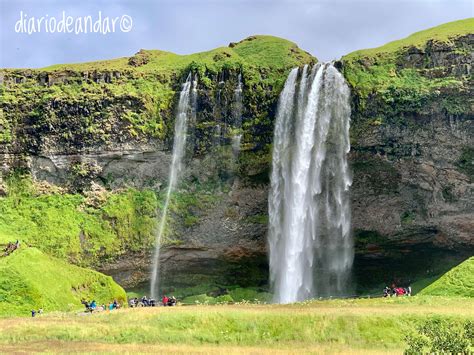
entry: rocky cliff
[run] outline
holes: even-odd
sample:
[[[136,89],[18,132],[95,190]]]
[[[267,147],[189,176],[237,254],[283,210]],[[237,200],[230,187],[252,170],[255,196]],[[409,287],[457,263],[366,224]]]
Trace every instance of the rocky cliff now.
[[[353,203],[355,234],[362,238],[388,240],[401,244],[429,243],[447,248],[459,249],[474,246],[474,189],[472,172],[474,145],[474,113],[472,63],[474,45],[473,20],[464,20],[417,33],[403,40],[394,42],[379,48],[356,52],[342,58],[342,69],[352,86],[353,98],[352,148],[351,152],[354,174]],[[472,33],[456,33],[462,28]]]
[[[4,216],[0,218],[0,236],[18,235],[32,244],[80,263],[94,266],[113,276],[123,285],[129,287],[146,282],[153,239],[154,221],[162,202],[162,189],[166,182],[170,160],[175,106],[180,85],[190,70],[199,76],[197,111],[187,151],[185,180],[172,200],[172,216],[166,235],[167,246],[162,254],[164,284],[188,286],[213,282],[220,284],[262,285],[267,283],[266,237],[268,172],[270,164],[273,123],[279,93],[291,67],[314,63],[316,59],[288,41],[266,36],[256,36],[212,51],[182,57],[168,52],[142,50],[132,57],[109,61],[71,65],[60,65],[37,70],[1,70],[0,75],[2,98],[0,120],[0,152]],[[474,41],[473,20],[463,20],[431,29],[379,48],[355,52],[342,58],[337,64],[352,88],[351,160],[354,174],[352,197],[354,229],[358,254],[356,265],[362,273],[369,257],[396,260],[416,251],[438,248],[469,254],[474,244],[474,191],[473,178],[474,135],[471,67]],[[69,222],[51,229],[51,219],[37,217],[46,209],[52,216],[64,210],[64,199],[68,200]],[[234,93],[240,73],[242,77],[244,95],[241,127],[236,121]],[[232,152],[231,139],[234,134],[244,135],[238,160]],[[39,232],[29,233],[12,225],[11,220],[31,223]],[[32,203],[37,214],[16,216],[12,205],[31,210]],[[28,193],[19,187],[26,176],[33,176],[33,189]],[[51,233],[56,241],[52,246],[44,241]],[[424,271],[429,263],[423,261],[417,268]],[[48,201],[38,207],[37,198]]]

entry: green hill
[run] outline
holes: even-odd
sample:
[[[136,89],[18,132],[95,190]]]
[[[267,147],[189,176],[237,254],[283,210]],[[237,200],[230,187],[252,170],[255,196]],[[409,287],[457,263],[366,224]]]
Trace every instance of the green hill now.
[[[125,291],[109,277],[98,272],[68,264],[64,261],[48,256],[37,249],[22,247],[8,256],[0,258],[0,315],[24,315],[33,309],[43,308],[45,312],[52,311],[65,311],[79,309],[83,306],[80,302],[82,298],[90,300],[95,299],[99,304],[109,302],[116,299],[120,302],[126,301]]]
[[[63,70],[117,70],[126,69],[139,72],[152,72],[164,74],[176,73],[186,69],[189,65],[205,66],[208,70],[217,71],[230,66],[252,66],[265,67],[273,69],[285,69],[289,67],[301,65],[301,61],[309,62],[314,59],[311,55],[299,48],[295,43],[278,37],[263,35],[249,37],[236,43],[232,43],[227,47],[220,47],[212,50],[190,54],[182,55],[160,50],[140,50],[135,56],[101,61],[72,64],[60,64],[40,69],[44,71]]]
[[[29,131],[39,134],[42,130],[44,134],[56,133],[66,147],[70,146],[74,137],[82,145],[110,144],[118,135],[129,140],[156,138],[169,138],[173,131],[174,102],[181,84],[190,71],[199,75],[199,88],[201,96],[208,95],[211,102],[215,101],[215,90],[226,91],[219,85],[225,76],[234,89],[238,73],[242,76],[248,108],[248,115],[257,121],[242,129],[249,130],[255,125],[266,121],[291,68],[318,61],[313,56],[299,48],[295,43],[274,36],[252,36],[240,41],[208,51],[185,55],[181,55],[160,50],[142,50],[130,57],[75,64],[59,64],[40,69],[0,69],[0,73],[8,85],[0,86],[1,103],[7,113],[0,117],[0,143],[12,144],[16,141],[28,142],[29,149],[43,149],[31,146],[35,140],[18,136],[20,126],[24,125],[27,116]],[[79,112],[63,112],[78,105],[87,107],[87,113]],[[70,123],[60,125],[65,116]],[[208,122],[202,122],[203,127],[207,127]]]
[[[454,38],[474,32],[474,18],[469,18],[460,20],[447,23],[434,27],[414,33],[403,39],[392,41],[380,47],[358,50],[345,56],[346,59],[359,57],[376,56],[385,53],[390,53],[399,51],[411,47],[415,47],[420,49],[424,49],[428,41],[443,42],[450,42],[452,38]]]
[[[412,59],[409,51],[425,51],[429,45],[452,47],[457,55],[469,55],[469,50],[464,43],[460,44],[455,42],[458,38],[474,33],[474,17],[448,23],[415,33],[403,39],[391,42],[379,47],[355,51],[343,57],[344,69],[345,76],[351,85],[362,97],[366,97],[371,93],[390,95],[393,87],[400,91],[409,89],[412,93],[411,101],[416,94],[426,93],[447,87],[455,88],[463,85],[464,80],[442,71],[442,64],[430,64],[430,56],[426,57],[423,66],[419,63],[411,63]],[[431,71],[426,69],[436,70],[437,74],[429,75]]]
[[[452,269],[437,280],[419,292],[420,295],[447,296],[474,297],[474,257],[472,257]]]
[[[414,125],[418,124],[405,118],[426,115],[438,112],[453,115],[462,115],[472,112],[472,92],[471,76],[468,69],[471,58],[472,47],[469,35],[474,33],[474,18],[448,23],[412,34],[406,38],[388,43],[376,48],[359,50],[342,57],[341,61],[344,75],[351,87],[357,109],[353,114],[354,129],[351,129],[353,143],[357,142],[362,135],[373,127],[388,124],[405,126],[409,124]]]

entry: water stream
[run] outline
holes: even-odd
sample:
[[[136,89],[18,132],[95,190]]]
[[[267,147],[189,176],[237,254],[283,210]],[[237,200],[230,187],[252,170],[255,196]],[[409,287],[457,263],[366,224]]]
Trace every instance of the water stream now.
[[[195,102],[197,81],[196,77],[192,80],[192,75],[190,72],[185,82],[182,86],[175,120],[173,148],[169,179],[164,206],[162,212],[160,224],[156,235],[155,246],[151,276],[151,282],[150,291],[151,297],[156,299],[159,295],[159,282],[160,266],[159,262],[161,245],[162,239],[165,229],[168,210],[171,195],[179,180],[183,166],[182,162],[184,157],[186,142],[188,121],[195,111]]]

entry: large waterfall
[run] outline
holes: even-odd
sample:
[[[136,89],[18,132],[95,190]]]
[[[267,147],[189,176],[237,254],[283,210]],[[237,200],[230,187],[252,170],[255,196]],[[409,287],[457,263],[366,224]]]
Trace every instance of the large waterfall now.
[[[179,179],[182,168],[182,161],[184,156],[186,145],[187,129],[189,118],[195,111],[194,104],[195,106],[196,88],[197,82],[196,77],[193,81],[190,73],[182,87],[180,94],[177,111],[174,130],[173,152],[168,185],[165,202],[162,213],[160,224],[156,235],[155,248],[153,259],[153,265],[151,279],[151,287],[150,289],[151,297],[156,299],[159,295],[159,263],[161,243],[166,224],[167,215],[171,194],[175,188]]]
[[[349,189],[352,183],[347,158],[350,147],[349,134],[350,116],[349,89],[342,75],[330,64],[319,64],[310,69],[307,65],[301,70],[293,69],[287,79],[279,100],[274,133],[271,185],[269,196],[269,232],[270,274],[275,302],[288,303],[315,297],[339,296],[346,294],[353,260],[353,246],[351,234],[351,219]]]

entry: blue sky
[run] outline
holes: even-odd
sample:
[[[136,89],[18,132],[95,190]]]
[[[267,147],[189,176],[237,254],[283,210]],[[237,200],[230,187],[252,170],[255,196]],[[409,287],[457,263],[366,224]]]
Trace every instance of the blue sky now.
[[[41,67],[57,63],[78,62],[129,56],[141,49],[161,49],[183,54],[206,50],[225,45],[232,41],[237,41],[253,34],[268,34],[288,38],[323,61],[335,59],[354,50],[382,45],[386,42],[404,37],[414,32],[447,22],[474,16],[474,0],[404,0],[400,1],[378,0],[205,0],[123,0],[119,1],[63,0],[0,0],[0,67]],[[28,18],[53,17],[59,21],[63,11],[74,20],[90,15],[95,21],[100,10],[104,19],[118,17],[116,32],[104,34],[96,33],[46,33],[43,27],[41,32],[29,34],[15,31],[15,25],[20,18],[21,10]],[[129,15],[133,22],[130,32],[121,32],[118,24],[122,15]]]

